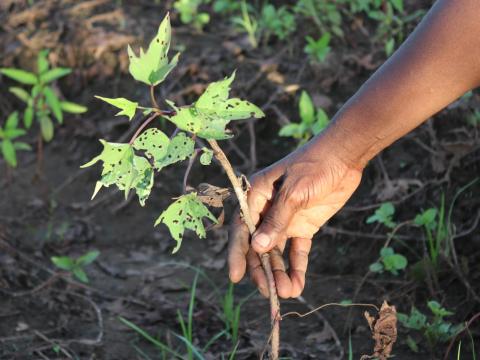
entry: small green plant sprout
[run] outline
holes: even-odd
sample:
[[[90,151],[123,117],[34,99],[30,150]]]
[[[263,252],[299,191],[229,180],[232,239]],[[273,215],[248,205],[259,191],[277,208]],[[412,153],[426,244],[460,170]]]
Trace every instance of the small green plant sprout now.
[[[285,40],[291,33],[295,31],[296,26],[294,14],[285,6],[281,6],[277,8],[271,4],[266,4],[262,7],[260,21],[260,27],[262,30],[262,36],[264,41],[267,43],[272,34],[280,40]]]
[[[58,268],[69,272],[81,282],[88,283],[89,281],[84,269],[86,266],[94,262],[100,254],[100,252],[95,250],[87,253],[75,259],[68,256],[64,256],[58,257],[55,256],[51,258],[52,263]]]
[[[395,228],[396,224],[393,220],[393,216],[395,212],[394,205],[390,202],[386,202],[377,209],[374,214],[367,218],[366,223],[368,224],[375,223],[379,223],[391,229]]]
[[[399,322],[408,329],[419,331],[425,337],[428,346],[431,350],[435,349],[438,344],[446,342],[463,330],[464,326],[463,324],[455,324],[445,321],[444,317],[454,315],[454,313],[445,309],[436,301],[429,301],[427,305],[433,315],[430,319],[424,314],[414,307],[413,306],[409,315],[401,313],[397,314]],[[413,351],[418,351],[418,345],[414,339],[410,337],[409,338],[408,344]]]
[[[39,52],[37,59],[37,72],[34,73],[19,69],[11,68],[1,68],[0,73],[24,85],[28,85],[32,87],[29,93],[21,87],[10,87],[9,91],[22,101],[26,103],[26,108],[23,115],[23,122],[26,129],[30,129],[35,118],[39,122],[40,130],[43,140],[47,142],[51,141],[54,135],[54,126],[52,120],[52,116],[61,124],[64,119],[64,113],[82,114],[88,109],[81,105],[67,101],[61,100],[52,83],[57,80],[71,73],[71,69],[59,67],[51,68],[47,57],[48,51],[44,50]]]
[[[331,36],[329,32],[323,34],[320,38],[316,40],[310,36],[306,36],[305,40],[308,42],[304,49],[305,53],[309,55],[309,56],[313,62],[321,63],[324,62],[331,50],[330,44]]]
[[[240,4],[238,0],[215,0],[213,4],[213,11],[217,13],[223,14],[227,14],[232,13],[236,11],[240,8]]]
[[[295,7],[295,11],[312,20],[318,28],[321,33],[329,33],[342,38],[344,35],[342,28],[342,14],[340,8],[343,2],[326,0],[297,0]]]
[[[231,184],[239,202],[243,218],[252,234],[256,229],[250,218],[245,191],[240,177],[236,175],[227,157],[216,140],[230,139],[234,134],[226,127],[231,121],[252,118],[260,118],[265,115],[260,108],[248,101],[238,98],[229,98],[230,88],[235,76],[235,72],[222,80],[211,83],[197,101],[187,106],[178,106],[170,100],[164,100],[172,110],[161,110],[155,97],[154,88],[162,82],[178,62],[178,54],[169,62],[168,55],[171,38],[171,27],[168,13],[159,26],[157,34],[150,43],[147,52],[141,50],[138,58],[128,46],[130,62],[129,71],[135,79],[148,85],[150,89],[151,105],[148,107],[140,106],[137,102],[123,98],[116,99],[100,98],[117,107],[122,111],[116,115],[125,115],[132,118],[139,109],[144,113],[144,119],[128,143],[112,143],[100,139],[104,151],[81,167],[92,166],[98,162],[102,163],[101,176],[95,187],[93,197],[103,187],[114,185],[128,196],[130,191],[134,191],[143,207],[153,188],[155,173],[170,165],[188,159],[189,165],[184,176],[184,191],[160,215],[154,225],[165,224],[176,243],[173,252],[177,252],[181,246],[185,230],[193,230],[201,239],[207,235],[203,221],[218,222],[207,206],[213,202],[211,198],[200,196],[194,188],[187,186],[189,172],[196,157],[201,152],[200,160],[203,165],[209,164],[213,156],[223,168]],[[272,354],[278,354],[279,325],[279,308],[274,281],[270,281],[271,311],[274,329],[271,342]],[[176,126],[175,132],[169,136],[159,129],[154,127],[146,128],[156,118],[163,118]],[[269,279],[273,278],[268,254],[261,257],[262,264]]]
[[[437,268],[439,255],[441,254],[445,247],[448,234],[448,228],[446,224],[445,205],[445,200],[444,195],[442,195],[440,207],[439,209],[435,208],[430,208],[417,215],[414,220],[415,225],[423,227],[426,236],[428,252],[434,268]]]
[[[318,134],[327,127],[329,120],[328,116],[323,109],[315,107],[311,98],[306,91],[302,91],[299,102],[299,110],[300,122],[287,124],[282,127],[279,132],[279,135],[285,137],[291,137],[299,141],[299,146],[305,143],[313,136]]]
[[[390,247],[383,247],[380,252],[380,259],[370,265],[369,270],[375,273],[383,273],[385,270],[396,276],[398,275],[399,271],[403,270],[408,266],[408,261],[405,256],[395,253],[394,249]]]
[[[210,17],[208,13],[199,11],[199,7],[210,1],[200,0],[178,0],[173,3],[174,8],[178,11],[180,15],[180,19],[183,24],[190,24],[194,26],[198,31],[201,31],[205,25],[209,23]]]
[[[24,142],[18,141],[16,139],[24,135],[27,132],[23,129],[18,128],[19,118],[18,112],[12,112],[8,117],[3,127],[0,126],[0,145],[1,153],[8,166],[13,167],[17,167],[17,160],[16,151],[30,151],[31,149],[30,145]]]
[[[242,30],[246,32],[251,46],[254,48],[258,48],[259,23],[254,14],[251,14],[250,8],[244,0],[242,0],[240,4],[241,6],[241,16],[236,16],[232,18],[232,22]]]

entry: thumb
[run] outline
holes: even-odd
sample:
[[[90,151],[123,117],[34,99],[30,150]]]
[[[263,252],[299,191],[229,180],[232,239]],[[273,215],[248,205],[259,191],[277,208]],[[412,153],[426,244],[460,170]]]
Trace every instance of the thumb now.
[[[295,210],[294,206],[280,192],[274,199],[272,206],[268,209],[259,226],[253,235],[251,244],[254,250],[258,253],[264,253],[269,251],[273,248],[285,237],[285,233],[290,222],[294,214]]]

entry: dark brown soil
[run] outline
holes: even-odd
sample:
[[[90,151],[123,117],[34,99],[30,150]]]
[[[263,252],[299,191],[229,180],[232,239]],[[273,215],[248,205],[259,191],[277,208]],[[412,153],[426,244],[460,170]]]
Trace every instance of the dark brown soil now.
[[[180,194],[185,165],[164,169],[145,208],[135,201],[124,202],[123,195],[108,188],[89,201],[99,170],[78,168],[100,150],[99,138],[117,140],[138,126],[138,118],[130,124],[93,99],[94,94],[148,99],[148,91],[125,74],[124,47],[109,45],[96,62],[86,49],[80,63],[70,64],[69,45],[84,46],[102,33],[132,35],[132,42],[150,38],[167,7],[144,1],[107,2],[96,7],[95,13],[115,14],[92,33],[75,34],[93,14],[87,13],[67,22],[52,49],[59,65],[76,67],[74,74],[58,84],[65,97],[88,106],[90,111],[81,117],[69,117],[57,131],[54,141],[45,147],[43,177],[35,177],[36,158],[34,153],[21,153],[18,169],[9,174],[0,159],[0,359],[108,359],[117,360],[170,358],[120,322],[121,316],[184,352],[184,347],[173,334],[181,332],[176,311],[187,315],[190,285],[197,271],[201,271],[194,315],[194,344],[200,348],[223,329],[221,300],[228,286],[226,262],[227,229],[214,228],[204,241],[189,235],[178,254],[170,255],[174,243],[164,227],[153,228],[153,222],[172,197]],[[459,195],[451,213],[460,273],[443,260],[436,285],[419,279],[412,270],[398,274],[365,275],[386,240],[388,229],[364,222],[383,201],[392,201],[396,208],[395,219],[400,222],[414,218],[421,210],[439,205],[443,193],[448,209],[458,191],[480,175],[479,127],[468,124],[466,118],[480,103],[480,95],[475,95],[459,101],[389,148],[367,166],[361,187],[344,209],[321,230],[314,241],[303,299],[282,301],[282,310],[304,312],[319,305],[348,299],[380,306],[385,299],[400,312],[409,312],[412,305],[427,313],[426,302],[434,298],[456,314],[448,319],[456,323],[467,321],[479,312],[480,256],[480,180]],[[357,29],[348,32],[344,41],[334,40],[330,56],[323,65],[311,65],[303,53],[303,37],[312,30],[304,23],[287,42],[272,41],[255,50],[249,48],[244,37],[233,32],[226,19],[215,15],[202,35],[181,24],[173,13],[175,47],[184,48],[180,64],[157,95],[188,104],[203,90],[205,84],[238,69],[234,92],[263,107],[268,117],[254,123],[254,138],[242,122],[234,127],[235,139],[221,144],[239,170],[247,175],[281,158],[294,148],[296,144],[276,135],[285,118],[297,121],[297,93],[285,91],[286,85],[297,85],[313,94],[331,117],[384,59],[383,48]],[[328,307],[306,318],[286,317],[282,322],[282,357],[292,359],[347,359],[350,338],[354,359],[373,353],[374,342],[362,312],[370,309]],[[19,40],[19,33],[31,38],[48,24],[50,31],[58,31],[73,1],[51,2],[54,15],[14,25],[6,21],[26,7],[17,3],[0,15],[2,22],[0,63],[4,66],[20,65],[28,67],[35,52]],[[236,300],[251,296],[242,309],[237,359],[255,359],[262,350],[269,333],[268,304],[247,280],[235,287]],[[392,353],[399,359],[443,359],[448,342],[429,350],[422,336],[399,325],[397,342]],[[77,256],[95,248],[102,252],[97,262],[86,269],[91,283],[83,285],[56,271],[49,257],[61,255]],[[416,227],[402,228],[392,246],[413,264],[424,258],[424,234]],[[217,166],[205,172],[196,164],[189,179],[193,186],[206,182],[225,187],[225,178]],[[22,106],[7,90],[12,82],[0,78],[0,119]],[[206,352],[205,359],[221,359],[234,347],[223,337]],[[469,327],[478,354],[480,347],[480,321]],[[473,359],[468,336],[462,339],[462,360]],[[408,334],[419,342],[420,353],[413,353],[406,344]],[[226,214],[229,218],[234,204],[229,201]],[[66,353],[54,351],[57,343]],[[35,135],[28,140],[34,146]]]

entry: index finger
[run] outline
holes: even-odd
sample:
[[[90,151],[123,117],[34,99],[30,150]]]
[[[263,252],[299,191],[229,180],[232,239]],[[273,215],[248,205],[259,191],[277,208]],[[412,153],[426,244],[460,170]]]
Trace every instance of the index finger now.
[[[230,229],[229,240],[228,259],[230,280],[235,283],[240,281],[244,276],[246,269],[246,258],[249,248],[249,240],[250,236],[248,228],[241,218],[238,210],[235,215]]]

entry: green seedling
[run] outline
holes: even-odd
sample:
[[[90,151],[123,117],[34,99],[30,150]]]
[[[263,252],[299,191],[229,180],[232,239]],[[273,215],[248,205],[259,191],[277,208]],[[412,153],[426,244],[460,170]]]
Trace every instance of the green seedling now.
[[[311,98],[306,91],[302,91],[299,102],[299,109],[300,123],[291,123],[284,126],[279,130],[279,135],[285,137],[291,137],[299,141],[299,146],[305,143],[313,136],[318,134],[327,127],[329,120],[328,116],[323,109],[315,107]]]
[[[379,261],[371,264],[369,268],[370,271],[376,273],[382,273],[386,271],[396,276],[398,275],[399,271],[403,270],[408,266],[408,261],[405,256],[395,253],[394,249],[390,247],[383,247],[380,252],[380,257]]]
[[[238,199],[249,228],[253,232],[246,200],[246,195],[241,179],[235,173],[227,157],[216,140],[232,139],[233,135],[227,127],[231,121],[264,117],[262,110],[250,102],[239,98],[230,97],[230,89],[235,77],[235,72],[222,80],[209,84],[203,94],[193,104],[185,106],[177,106],[173,101],[165,100],[170,110],[161,110],[155,97],[155,87],[161,83],[177,64],[179,53],[169,61],[168,54],[171,38],[171,27],[168,14],[159,26],[157,34],[150,43],[146,52],[141,48],[139,57],[129,46],[128,50],[130,62],[129,71],[133,78],[149,86],[152,104],[148,107],[141,106],[135,101],[123,98],[99,98],[120,109],[119,115],[125,115],[132,119],[138,111],[143,114],[143,121],[128,143],[115,143],[100,140],[103,147],[101,153],[81,167],[89,167],[101,161],[102,165],[101,176],[94,189],[93,197],[104,187],[115,186],[127,196],[131,190],[135,192],[142,207],[149,197],[153,187],[155,173],[170,165],[188,159],[189,165],[183,178],[185,184],[183,194],[175,198],[173,203],[162,212],[155,222],[155,226],[165,224],[176,243],[173,254],[181,248],[185,230],[193,230],[201,239],[207,235],[204,220],[217,224],[217,220],[207,206],[213,204],[220,208],[223,199],[223,192],[217,200],[213,195],[205,196],[187,185],[189,171],[199,153],[207,154],[200,157],[202,166],[208,166],[213,156],[224,169]],[[147,128],[154,120],[162,117],[177,127],[176,131],[169,136],[156,127]],[[264,264],[266,273],[271,274],[270,262]],[[278,324],[273,334],[271,339],[278,339]],[[272,347],[279,342],[272,340]],[[278,353],[278,349],[272,349],[272,353]],[[276,294],[272,291],[271,298],[275,298]],[[190,338],[183,336],[184,340],[188,342]],[[275,314],[279,311],[275,309],[270,314]],[[278,303],[270,302],[274,307]],[[192,347],[189,353],[195,353]]]
[[[330,52],[331,48],[329,45],[331,37],[330,33],[324,33],[318,40],[314,40],[311,36],[306,36],[307,44],[304,49],[304,52],[309,55],[313,62],[322,63],[326,58]]]
[[[30,129],[35,119],[37,120],[40,126],[40,130],[43,140],[47,142],[51,141],[54,135],[54,126],[52,120],[52,116],[61,124],[64,119],[64,113],[80,114],[86,112],[87,108],[81,105],[67,101],[61,99],[59,95],[53,86],[53,82],[71,73],[71,69],[59,67],[55,68],[51,68],[47,58],[48,51],[42,51],[38,54],[37,61],[37,72],[34,73],[19,69],[11,68],[4,68],[0,69],[0,73],[24,85],[32,86],[30,92],[20,87],[10,87],[9,91],[26,104],[26,108],[23,115],[23,124],[26,129]]]
[[[236,16],[232,18],[233,23],[246,33],[248,37],[250,43],[253,48],[257,48],[258,44],[259,23],[254,14],[251,13],[250,8],[244,0],[240,3],[241,9],[241,16]]]
[[[445,198],[442,194],[440,208],[430,208],[419,214],[415,217],[414,222],[415,225],[423,227],[425,234],[430,259],[434,268],[437,269],[439,255],[446,250],[448,233],[448,227],[446,222],[445,205]]]
[[[295,6],[295,11],[301,14],[307,18],[312,19],[316,26],[317,26],[321,33],[330,33],[342,38],[344,35],[341,25],[342,25],[342,18],[341,7],[343,6],[342,1],[318,0],[298,0]]]
[[[0,145],[1,153],[8,166],[13,167],[17,167],[17,158],[16,151],[30,151],[31,149],[30,145],[24,142],[18,141],[16,139],[26,134],[26,130],[18,128],[19,119],[18,112],[12,112],[8,117],[2,129],[0,125]]]
[[[259,25],[264,41],[267,43],[272,34],[280,40],[285,40],[289,35],[295,31],[296,27],[295,16],[286,6],[281,6],[277,8],[271,4],[266,4],[262,7]]]
[[[58,268],[70,272],[75,277],[82,282],[86,283],[90,282],[89,281],[84,268],[88,265],[94,262],[100,254],[100,252],[95,250],[96,251],[91,251],[75,259],[71,257],[67,256],[56,257],[56,256],[51,258],[52,263]]]
[[[401,313],[397,314],[398,319],[401,324],[408,329],[415,330],[423,334],[428,346],[431,350],[435,349],[438,344],[446,342],[463,330],[464,325],[460,324],[455,325],[449,322],[445,321],[445,317],[454,315],[454,313],[445,309],[437,301],[429,301],[427,305],[433,315],[430,319],[424,314],[414,307],[411,310],[410,314],[408,315]],[[407,343],[413,351],[418,351],[418,344],[410,337]]]
[[[213,4],[213,8],[214,12],[222,14],[230,14],[240,9],[240,2],[237,0],[215,0]]]
[[[209,23],[210,19],[210,15],[208,13],[199,11],[199,7],[210,1],[200,0],[178,0],[173,3],[173,7],[178,11],[180,15],[180,19],[183,24],[190,24],[194,26],[197,30],[201,31],[205,25]]]
[[[389,202],[383,204],[376,210],[374,214],[367,218],[366,223],[368,224],[375,223],[379,223],[391,229],[395,228],[396,224],[393,218],[394,212],[395,214],[395,209],[393,204]]]

